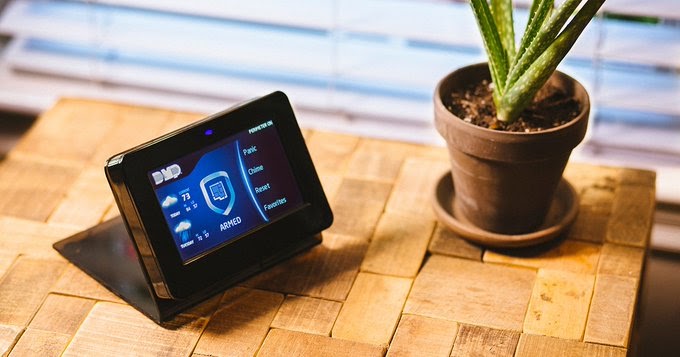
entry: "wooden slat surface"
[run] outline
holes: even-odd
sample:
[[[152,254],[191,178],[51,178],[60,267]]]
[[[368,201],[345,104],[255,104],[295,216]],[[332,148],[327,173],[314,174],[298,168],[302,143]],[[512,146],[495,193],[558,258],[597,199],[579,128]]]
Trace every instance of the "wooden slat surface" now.
[[[490,357],[513,357],[519,340],[520,333],[515,331],[501,330],[471,325],[462,325],[459,329],[455,344],[450,357],[465,357],[469,356]]]
[[[220,307],[210,320],[195,349],[195,354],[211,356],[227,352],[233,355],[253,355],[259,348],[267,333],[276,313],[284,298],[282,294],[252,289],[241,288],[237,287],[226,292]]]
[[[0,354],[4,356],[4,355],[8,355],[14,346],[18,338],[23,331],[23,328],[15,326],[0,325]]]
[[[593,275],[552,270],[540,269],[537,274],[537,278],[524,322],[523,332],[538,335],[543,335],[575,340],[580,340],[583,335],[593,290],[594,279]]]
[[[639,247],[643,247],[647,246],[653,221],[653,215],[655,203],[655,195],[654,190],[644,186],[636,185],[626,185],[619,185],[617,189],[617,194],[612,203],[612,219],[610,220],[606,237],[606,241],[611,242]]]
[[[93,226],[100,222],[108,209],[114,202],[113,198],[102,167],[99,166],[95,167],[88,167],[82,171],[50,216],[48,222],[58,224],[72,225],[82,229]]]
[[[331,357],[354,356],[379,357],[384,355],[385,347],[358,342],[292,331],[277,329],[272,329],[269,333],[258,355],[265,356],[278,356],[285,357],[292,356],[309,357],[324,356]]]
[[[627,355],[625,349],[609,346],[597,344],[586,343],[578,341],[568,340],[545,336],[535,335],[521,334],[515,357],[535,357],[558,356],[577,356],[600,357],[623,357]]]
[[[444,357],[449,356],[458,330],[458,325],[456,322],[414,315],[403,315],[401,319],[387,354],[388,357],[405,356],[429,356],[433,357],[440,356]]]
[[[214,356],[245,355],[274,356],[551,356],[555,355],[624,356],[628,348],[654,207],[654,172],[570,163],[564,174],[580,195],[580,208],[575,224],[560,240],[539,247],[509,251],[488,250],[465,241],[435,221],[429,203],[434,182],[450,167],[446,149],[309,130],[303,133],[336,218],[332,227],[323,234],[323,243],[190,309],[163,327],[154,323],[53,251],[52,244],[85,228],[119,215],[103,173],[103,161],[115,153],[199,119],[202,115],[67,98],[45,113],[0,164],[0,355],[81,356],[85,355]]]
[[[55,356],[60,356],[68,344],[72,337],[72,336],[64,334],[47,331],[28,328],[21,336],[17,343],[12,350],[11,356],[42,356],[46,357]]]
[[[625,276],[636,278],[640,277],[642,265],[645,253],[644,249],[613,244],[606,243],[602,247],[597,273],[601,274]]]
[[[385,204],[390,194],[393,185],[388,183],[345,178],[340,185],[331,202],[332,209],[334,213],[334,223],[328,231],[334,233],[356,236],[366,239],[370,239],[375,229],[375,227],[384,209]]]
[[[385,209],[387,211],[426,217],[430,219],[434,219],[434,214],[431,208],[431,191],[435,183],[449,168],[448,162],[429,158],[418,157],[416,158],[407,158],[404,162]]]
[[[412,283],[411,279],[366,273],[360,273],[357,278],[340,312],[332,331],[332,337],[379,345],[387,345],[391,339],[398,322],[405,301]]]
[[[469,260],[433,255],[427,262],[416,278],[404,310],[407,313],[452,320],[464,323],[517,331],[521,331],[535,278],[536,273],[528,269],[487,264]]]
[[[272,322],[271,327],[327,336],[329,335],[342,306],[341,302],[320,299],[300,296],[287,296],[277,314]]]
[[[380,274],[400,276],[412,278],[416,276],[425,255],[435,222],[426,218],[390,213],[386,213],[381,217],[361,267],[361,270]]]
[[[0,198],[0,215],[13,216],[38,221],[45,221],[60,203],[71,184],[76,180],[78,173],[78,167],[66,166],[41,162],[8,158],[0,168]]]
[[[329,234],[324,234],[324,239],[321,245],[313,248],[306,254],[295,257],[258,275],[243,283],[243,285],[274,291],[299,295],[317,297],[331,300],[344,301],[351,288],[357,274],[366,250],[367,244],[364,239],[348,236]],[[293,270],[296,274],[290,274]]]
[[[49,294],[26,330],[21,336],[12,352],[13,355],[42,356],[59,356],[71,340],[76,332],[95,304],[94,300],[77,297]]]
[[[46,331],[71,335],[75,333],[84,319],[89,313],[96,301],[78,297],[50,294],[43,303],[40,309],[32,320],[29,326],[31,328]]]
[[[46,258],[55,259],[61,256],[52,248],[52,244],[79,231],[77,228],[55,224],[47,224],[35,221],[0,215],[0,245],[3,253],[17,256],[20,255],[33,258]]]
[[[600,255],[601,246],[596,244],[566,240],[549,245],[547,250],[545,246],[527,249],[517,252],[509,251],[503,252],[487,250],[484,256],[484,261],[491,263],[509,264],[534,268],[544,268],[590,274],[594,274],[597,268]]]
[[[479,246],[469,242],[463,239],[454,232],[448,229],[438,222],[428,249],[431,253],[436,254],[447,255],[481,261],[482,257],[483,249]]]
[[[12,153],[23,153],[35,155],[42,158],[61,160],[70,160],[77,163],[83,163],[89,161],[99,146],[117,125],[120,112],[130,107],[119,106],[112,103],[96,102],[68,99],[60,100],[49,112],[48,120],[38,120],[14,149]]]
[[[91,277],[81,270],[72,264],[68,264],[64,272],[51,288],[51,292],[67,295],[77,296],[95,300],[103,301],[122,302],[122,300]]]
[[[64,261],[39,259],[21,257],[15,261],[0,283],[0,325],[27,326],[42,303],[51,287],[61,274],[66,265]]]
[[[130,355],[188,355],[193,350],[206,323],[206,319],[201,318],[197,319],[180,315],[164,327],[159,326],[131,307],[126,305],[107,302],[98,302],[93,308],[80,327],[64,352],[64,356],[118,356],[122,353]]]
[[[633,320],[633,314],[635,306],[638,282],[635,278],[605,275],[599,275],[596,282],[585,334],[585,341],[624,347],[628,347],[629,335]]]
[[[0,277],[3,276],[7,269],[11,266],[14,261],[18,256],[18,254],[14,253],[7,252],[3,252],[1,253],[0,254]]]

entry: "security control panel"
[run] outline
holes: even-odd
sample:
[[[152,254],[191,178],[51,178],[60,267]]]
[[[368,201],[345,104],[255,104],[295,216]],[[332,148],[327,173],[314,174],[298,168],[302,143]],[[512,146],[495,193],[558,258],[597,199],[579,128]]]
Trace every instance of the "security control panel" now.
[[[247,276],[321,241],[317,234],[331,225],[333,216],[287,97],[280,91],[268,95],[217,114],[114,156],[106,164],[105,171],[126,227],[135,244],[141,262],[157,296],[164,299],[184,299],[201,292],[218,290],[233,283],[236,277]]]

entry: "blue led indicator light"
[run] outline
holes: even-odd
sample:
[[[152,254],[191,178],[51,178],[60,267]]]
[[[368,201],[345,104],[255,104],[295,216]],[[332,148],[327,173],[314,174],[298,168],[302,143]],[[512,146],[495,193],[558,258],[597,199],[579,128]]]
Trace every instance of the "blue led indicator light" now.
[[[208,129],[203,133],[207,136],[209,136],[213,134],[213,130],[212,129]]]

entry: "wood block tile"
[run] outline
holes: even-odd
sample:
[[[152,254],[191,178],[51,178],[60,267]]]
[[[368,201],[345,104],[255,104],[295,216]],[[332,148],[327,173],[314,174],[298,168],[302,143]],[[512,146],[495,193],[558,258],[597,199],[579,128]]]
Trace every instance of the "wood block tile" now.
[[[99,167],[89,167],[81,172],[65,197],[61,201],[49,218],[49,223],[57,223],[74,225],[83,229],[93,226],[100,222],[105,213],[114,202],[114,199],[108,184],[103,168]]]
[[[421,265],[427,249],[428,244],[434,228],[434,221],[422,217],[389,213],[385,213],[381,218],[369,246],[360,270],[381,274],[408,277],[415,277]]]
[[[633,319],[638,285],[638,280],[633,278],[609,275],[598,275],[596,283],[585,333],[585,341],[624,347],[628,346]]]
[[[51,289],[51,292],[68,295],[77,296],[90,299],[123,303],[125,302],[121,299],[95,280],[80,269],[72,264],[68,264],[62,276],[57,281]]]
[[[210,318],[213,314],[218,308],[222,299],[222,294],[216,294],[216,295],[186,310],[181,314],[185,315],[190,316]]]
[[[67,264],[62,261],[19,257],[6,274],[0,284],[0,324],[5,325],[26,326],[42,303],[51,287],[61,274]]]
[[[354,152],[349,162],[346,176],[371,181],[379,181],[394,182],[398,175],[402,164],[406,156],[418,151],[421,147],[416,145],[399,142],[368,139],[362,139]]]
[[[582,192],[583,189],[590,187],[613,190],[619,183],[621,172],[620,174],[621,169],[616,167],[599,166],[588,164],[570,162],[566,167],[563,176],[576,188],[577,192]]]
[[[581,340],[585,329],[595,277],[594,275],[539,269],[525,320],[523,332],[531,334],[552,336],[566,339]]]
[[[464,258],[481,261],[483,250],[482,248],[467,241],[461,238],[454,232],[437,223],[435,230],[428,249],[430,253]]]
[[[186,112],[179,112],[171,111],[173,112],[168,112],[169,116],[167,120],[162,124],[159,135],[165,134],[181,128],[205,117],[206,114]]]
[[[0,245],[3,251],[9,254],[20,254],[30,257],[55,259],[62,260],[58,252],[51,247],[53,243],[70,236],[78,232],[78,228],[56,224],[49,224],[23,219],[11,217],[0,217]]]
[[[12,350],[11,356],[27,356],[56,357],[61,355],[71,339],[71,335],[47,331],[28,328],[22,335]]]
[[[9,158],[1,163],[0,168],[0,210],[0,214],[40,221],[46,221],[49,216],[59,204],[62,198],[76,179],[80,169],[76,167],[13,159]]]
[[[341,184],[331,204],[334,215],[334,222],[327,232],[355,236],[368,240],[372,235],[379,218],[383,211],[386,202],[392,188],[391,184],[385,183],[351,179],[344,179]]]
[[[133,106],[119,106],[115,124],[99,144],[91,157],[90,162],[103,170],[104,162],[114,155],[131,148],[153,139],[162,134],[162,129],[171,116],[171,112],[165,110]]]
[[[319,178],[321,182],[324,192],[329,202],[333,202],[334,199],[338,191],[343,180],[343,176],[336,174],[320,174]]]
[[[379,357],[384,355],[385,348],[380,346],[317,335],[278,329],[272,329],[267,336],[258,355],[263,356],[274,357],[278,356],[285,357],[291,356],[306,357],[316,357],[322,355],[328,357],[361,356],[371,357],[372,356]]]
[[[10,266],[11,266],[18,256],[19,255],[15,253],[5,252],[0,252],[0,281],[2,281],[2,278],[5,273]]]
[[[353,286],[340,312],[332,331],[332,337],[377,345],[387,345],[390,341],[400,318],[402,309],[412,283],[411,279],[364,273],[359,273]]]
[[[128,355],[190,355],[206,323],[206,319],[190,317],[180,315],[163,326],[158,325],[144,315],[128,305],[108,302],[98,302],[83,322],[70,343],[64,352],[63,356],[86,356],[95,355],[118,356],[123,352]]]
[[[638,248],[606,243],[602,247],[597,273],[600,274],[624,276],[635,278],[640,278],[645,252],[643,248]]]
[[[298,295],[315,297],[339,301],[344,301],[351,288],[357,274],[368,245],[365,239],[324,233],[322,244],[312,249],[257,275],[244,283],[242,285],[273,291]]]
[[[436,182],[450,167],[448,162],[426,158],[418,157],[408,157],[405,160],[386,206],[385,210],[391,212],[397,212],[405,214],[421,215],[430,219],[435,219],[434,213],[431,206],[432,193]]]
[[[622,348],[581,342],[572,340],[568,340],[545,336],[521,334],[515,357],[535,357],[558,356],[577,356],[600,357],[622,357],[626,356],[626,350]]]
[[[650,237],[654,211],[656,202],[654,190],[644,186],[620,185],[617,190],[615,198],[613,202],[611,218],[609,222],[606,241],[610,242],[639,247],[646,247]]]
[[[49,294],[31,322],[29,326],[31,329],[51,332],[63,334],[71,336],[75,333],[82,322],[95,304],[94,300],[77,297],[52,294]]]
[[[442,161],[449,162],[450,158],[447,148],[442,146],[423,146],[412,156],[420,156],[434,159]]]
[[[414,314],[501,329],[521,331],[525,314],[533,286],[536,273],[532,270],[501,265],[485,264],[469,260],[433,255],[427,262],[417,277],[404,309],[405,313]]]
[[[258,350],[269,330],[270,325],[284,298],[282,294],[275,293],[259,290],[236,287],[229,290],[225,294],[220,307],[210,320],[198,342],[194,351],[196,354],[214,356],[222,354],[236,355],[254,355]]]
[[[319,173],[327,173],[344,174],[352,154],[359,143],[359,137],[321,131],[314,131],[310,137],[306,141],[309,150],[316,169]]]
[[[520,332],[494,329],[479,326],[467,325],[461,325],[452,350],[451,357],[465,357],[469,356],[484,357],[513,357],[520,337]]]
[[[615,188],[607,186],[601,187],[591,187],[584,188],[581,192],[579,197],[580,203],[579,210],[576,219],[570,228],[567,234],[569,239],[575,239],[599,243],[603,242],[605,238],[609,221],[611,215],[612,203],[614,196]]]
[[[580,209],[575,220],[567,233],[566,232],[568,239],[572,239],[586,241],[596,243],[602,243],[606,237],[607,227],[609,223],[609,214],[602,214],[594,212],[582,206],[583,209]]]
[[[8,325],[0,325],[0,355],[5,356],[9,354],[9,352],[14,346],[21,334],[25,330],[21,327]]]
[[[627,168],[621,170],[619,177],[620,184],[625,185],[635,185],[642,186],[650,188],[654,188],[656,181],[656,173],[653,171]]]
[[[487,250],[484,255],[484,262],[507,264],[535,268],[542,268],[554,270],[559,270],[590,274],[595,274],[600,254],[600,245],[583,242],[567,240],[557,241],[550,245],[511,251],[497,251]]]
[[[289,295],[285,299],[273,321],[271,327],[308,333],[329,336],[334,323],[340,311],[342,304],[339,302],[306,297]]]
[[[41,115],[31,128],[13,150],[13,152],[28,153],[51,159],[65,159],[80,162],[84,162],[90,159],[105,138],[115,126],[121,107],[112,103],[96,102],[87,100],[69,99],[61,99],[53,108]]]
[[[414,315],[403,315],[400,321],[393,339],[388,350],[387,357],[408,356],[437,356],[448,357],[451,351],[454,340],[458,331],[458,325],[456,322]]]
[[[579,202],[581,207],[585,207],[597,213],[609,214],[611,211],[612,202],[616,194],[616,189],[619,184],[611,181],[606,181],[602,183],[593,183],[589,186],[583,187],[579,194]]]

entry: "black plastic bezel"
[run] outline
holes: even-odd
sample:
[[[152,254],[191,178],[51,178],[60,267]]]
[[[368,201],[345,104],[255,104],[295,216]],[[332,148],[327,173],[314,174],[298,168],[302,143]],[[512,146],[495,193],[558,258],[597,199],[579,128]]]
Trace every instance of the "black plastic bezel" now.
[[[264,260],[292,246],[298,241],[320,232],[332,223],[332,214],[294,114],[287,97],[279,91],[216,114],[113,157],[117,165],[110,164],[106,167],[120,166],[124,183],[133,204],[121,204],[121,198],[117,197],[119,208],[130,231],[130,226],[127,217],[139,217],[143,235],[152,251],[155,262],[142,261],[144,265],[156,264],[162,281],[151,281],[155,284],[162,283],[172,298],[185,298],[199,291],[210,288],[239,271],[260,264]],[[187,264],[182,262],[148,177],[149,171],[261,123],[266,120],[273,120],[304,201],[303,207]],[[207,130],[213,130],[211,135],[205,135]]]

